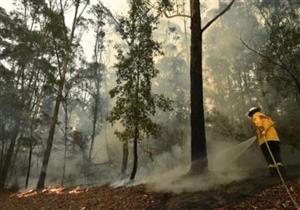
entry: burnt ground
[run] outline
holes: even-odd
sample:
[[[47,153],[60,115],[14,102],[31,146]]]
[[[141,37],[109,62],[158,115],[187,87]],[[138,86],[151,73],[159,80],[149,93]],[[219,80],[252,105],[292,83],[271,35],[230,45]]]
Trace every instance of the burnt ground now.
[[[23,193],[18,193],[4,192],[0,193],[0,210],[53,210],[57,209],[66,210],[70,209],[87,210],[160,210],[201,210],[216,209],[220,210],[243,209],[295,209],[286,192],[277,177],[271,178],[262,174],[261,171],[255,171],[250,179],[233,182],[227,185],[220,186],[215,189],[196,192],[185,192],[178,194],[167,192],[154,192],[144,185],[140,185],[132,187],[126,187],[112,188],[108,185],[99,187],[67,189],[59,188],[52,188],[38,193],[34,191]],[[293,195],[300,204],[300,167],[288,168],[289,173],[286,178],[289,187]]]

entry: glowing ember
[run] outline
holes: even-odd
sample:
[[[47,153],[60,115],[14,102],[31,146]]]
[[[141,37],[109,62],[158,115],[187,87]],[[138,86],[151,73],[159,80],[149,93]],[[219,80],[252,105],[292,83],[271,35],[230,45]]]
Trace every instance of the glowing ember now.
[[[88,192],[90,190],[87,188],[83,189],[78,186],[72,190],[68,191],[63,187],[59,186],[55,187],[47,187],[43,189],[41,193],[50,194],[62,194],[66,193],[71,194],[79,194],[84,192]],[[26,198],[27,197],[33,196],[39,193],[36,190],[32,189],[30,189],[30,190],[22,192],[19,192],[12,195],[10,197]]]
[[[70,194],[78,194],[82,192],[81,188],[78,186],[76,188],[68,192]]]
[[[37,192],[35,190],[31,189],[30,190],[23,192],[19,192],[12,195],[9,197],[15,197],[15,196],[19,198],[24,198],[32,196],[37,194]]]
[[[64,193],[65,188],[61,187],[55,187],[57,188],[52,188],[48,189],[48,192],[51,193],[61,194]]]
[[[82,189],[78,186],[72,190],[67,193],[72,194],[77,194],[85,192],[88,192],[90,190],[88,188],[84,189]]]

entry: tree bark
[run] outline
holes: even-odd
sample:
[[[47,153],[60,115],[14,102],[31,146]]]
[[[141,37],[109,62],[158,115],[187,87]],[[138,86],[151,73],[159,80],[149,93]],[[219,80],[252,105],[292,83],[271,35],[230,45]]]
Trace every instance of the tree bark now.
[[[67,96],[65,96],[65,108],[64,106],[65,113],[65,117],[64,121],[65,125],[64,132],[64,154],[63,167],[63,171],[61,183],[62,187],[64,184],[65,175],[66,169],[66,162],[67,150],[68,134],[68,107]]]
[[[191,172],[199,173],[207,169],[208,164],[207,157],[206,139],[205,130],[204,116],[203,95],[202,62],[202,34],[201,25],[200,4],[199,0],[190,0],[191,10],[191,59],[190,63],[191,95],[191,155]]]
[[[37,185],[37,190],[40,190],[44,188],[47,171],[48,164],[52,147],[58,115],[61,102],[63,98],[63,95],[62,95],[65,83],[66,75],[68,69],[68,65],[71,57],[73,40],[74,39],[76,26],[78,25],[78,21],[89,3],[89,1],[87,1],[84,7],[79,15],[78,16],[78,11],[81,1],[75,1],[75,10],[69,38],[67,31],[68,33],[67,27],[65,23],[64,11],[63,6],[61,0],[61,14],[63,18],[64,32],[65,40],[65,45],[66,55],[64,56],[62,68],[59,68],[60,72],[60,79],[54,109],[52,116],[52,119],[48,136],[46,149],[44,155],[41,170],[39,177],[39,179]]]
[[[107,130],[107,125],[105,122],[105,129],[104,130],[105,134],[105,138],[106,150],[108,158],[108,161],[110,165],[112,162],[112,160],[109,147],[108,145]],[[128,152],[128,149],[127,150]]]
[[[29,154],[28,165],[26,178],[25,187],[26,189],[28,186],[30,176],[31,166],[32,154],[33,150],[33,146],[31,144],[30,147]]]
[[[122,161],[121,174],[123,175],[127,174],[126,173],[128,162],[128,142],[124,142],[123,145],[123,154]]]
[[[0,173],[1,175],[1,170],[3,165],[4,159],[3,161],[4,157],[4,151],[5,145],[3,139],[1,142],[1,146],[0,161]]]
[[[130,180],[134,180],[136,175],[138,164],[138,135],[139,137],[138,133],[138,129],[136,126],[135,131],[135,135],[133,143],[133,157],[134,155],[133,163],[133,167],[132,172],[130,178]]]
[[[37,185],[37,190],[40,190],[44,188],[47,170],[49,160],[53,142],[57,120],[59,110],[62,99],[62,93],[65,81],[65,79],[64,79],[67,66],[66,64],[65,64],[63,77],[59,84],[58,95],[57,95],[54,109],[53,113],[52,118],[50,129],[48,137],[47,144],[43,159],[42,166],[39,178]]]
[[[0,189],[4,189],[5,185],[5,184],[9,170],[10,166],[11,166],[11,162],[13,155],[16,142],[18,137],[20,126],[20,121],[18,121],[14,130],[13,136],[12,136],[10,145],[5,158],[4,163],[0,176]]]
[[[92,130],[91,143],[89,152],[89,156],[88,158],[89,162],[91,162],[93,149],[94,145],[94,142],[96,134],[96,129],[98,114],[99,95],[100,93],[99,89],[99,85],[96,85],[97,91],[96,95],[97,94],[94,98],[94,101],[95,105],[94,103],[95,108],[94,106],[93,121],[93,126]]]

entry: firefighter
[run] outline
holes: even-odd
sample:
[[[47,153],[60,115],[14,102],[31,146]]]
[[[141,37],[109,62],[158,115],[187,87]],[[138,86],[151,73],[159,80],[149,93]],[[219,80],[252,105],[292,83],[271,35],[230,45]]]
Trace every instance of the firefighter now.
[[[272,157],[268,149],[267,145],[268,145],[271,151],[279,169],[283,174],[284,172],[284,168],[280,155],[280,140],[278,136],[277,132],[275,128],[275,124],[273,120],[268,116],[261,112],[261,109],[258,107],[253,107],[248,111],[247,115],[251,119],[256,129],[256,134],[258,142],[258,143],[265,158],[268,164],[269,171],[271,176],[276,176],[277,174],[276,166],[273,161]]]

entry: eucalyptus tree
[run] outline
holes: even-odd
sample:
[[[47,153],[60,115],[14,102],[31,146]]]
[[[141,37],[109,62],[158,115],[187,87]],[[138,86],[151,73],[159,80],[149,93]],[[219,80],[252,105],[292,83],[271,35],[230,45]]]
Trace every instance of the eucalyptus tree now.
[[[48,21],[45,27],[45,31],[46,30],[50,36],[54,46],[54,54],[56,55],[57,71],[57,89],[52,118],[45,151],[43,161],[39,178],[37,185],[37,189],[41,189],[44,188],[47,169],[53,143],[54,136],[58,117],[59,110],[63,97],[63,92],[66,81],[66,75],[70,70],[70,66],[74,60],[75,55],[75,51],[79,45],[80,36],[77,31],[79,27],[84,25],[85,20],[82,16],[89,3],[89,0],[81,0],[65,1],[61,0],[59,1],[50,1],[45,4],[45,9],[43,14]],[[70,30],[66,24],[66,17],[65,17],[67,8],[73,10],[73,19]]]
[[[163,14],[168,18],[181,17],[190,18],[191,39],[190,60],[190,86],[191,108],[191,156],[191,173],[200,173],[206,170],[208,165],[207,156],[207,151],[205,129],[205,119],[203,97],[203,64],[202,60],[203,56],[203,33],[217,20],[231,8],[235,1],[233,0],[220,11],[211,19],[202,26],[202,19],[203,19],[200,8],[201,0],[190,0],[190,14],[183,14],[177,7],[175,10],[174,6],[178,5],[176,1],[168,0],[164,0],[160,2],[159,12]],[[173,11],[174,14],[168,14]]]
[[[95,40],[94,47],[93,62],[90,66],[91,73],[90,84],[90,93],[93,99],[92,107],[91,111],[92,115],[92,127],[91,142],[89,152],[89,161],[91,161],[94,144],[95,138],[98,132],[99,132],[99,128],[98,124],[100,116],[101,110],[99,110],[101,105],[100,100],[101,95],[100,94],[101,82],[102,84],[105,69],[105,65],[103,63],[103,59],[104,43],[105,33],[104,28],[105,24],[104,19],[105,17],[103,9],[100,4],[96,4],[98,5],[93,6],[91,10],[91,14],[95,17],[92,23],[94,26]]]
[[[255,38],[256,42],[262,44],[266,39],[267,35],[264,30],[256,15],[257,11],[249,3],[239,2],[231,10],[230,15],[225,15],[215,24],[213,28],[206,33],[206,39],[205,46],[206,52],[204,58],[206,63],[205,72],[209,79],[208,85],[205,88],[205,97],[212,101],[214,111],[208,112],[206,116],[210,121],[209,126],[213,128],[215,132],[220,132],[224,135],[243,140],[250,135],[251,129],[250,125],[244,114],[247,109],[255,104],[261,104],[262,100],[261,95],[261,89],[257,82],[256,69],[258,57],[246,49],[240,41],[240,36],[247,40]],[[215,13],[216,8],[207,12],[209,17],[210,13]],[[239,19],[238,23],[235,19]]]
[[[117,60],[120,61],[116,64],[117,72],[117,86],[110,91],[111,98],[116,98],[116,102],[111,112],[109,119],[110,122],[118,122],[122,126],[121,130],[116,130],[115,135],[125,144],[132,140],[133,142],[133,167],[130,178],[131,180],[135,178],[138,165],[138,143],[147,135],[157,136],[160,132],[159,125],[154,122],[151,117],[154,116],[158,108],[164,111],[170,110],[170,101],[162,95],[154,94],[151,92],[152,80],[158,74],[158,70],[154,67],[154,57],[161,54],[159,44],[153,38],[153,32],[156,28],[158,21],[158,17],[150,13],[150,9],[148,4],[141,0],[132,0],[129,2],[130,6],[129,17],[120,19],[120,26],[119,31],[123,39],[127,44],[127,49],[118,48]]]
[[[243,40],[244,45],[249,49],[258,55],[261,56],[264,61],[274,66],[269,72],[280,76],[280,73],[275,73],[279,70],[284,78],[291,81],[299,98],[300,94],[300,86],[299,63],[299,50],[298,46],[300,42],[299,33],[300,33],[299,24],[299,13],[300,3],[296,1],[276,2],[278,1],[267,1],[258,1],[253,3],[258,11],[258,18],[262,19],[266,31],[269,35],[269,39],[259,48],[252,47]]]
[[[265,0],[261,1],[254,1],[251,5],[257,10],[257,17],[269,37],[262,44],[256,42],[256,39],[250,41],[245,39],[241,40],[244,46],[260,58],[256,64],[256,75],[259,80],[264,100],[264,107],[276,118],[280,119],[279,124],[282,136],[286,139],[289,144],[299,148],[299,142],[296,137],[300,135],[298,127],[300,123],[299,119],[300,93],[299,46],[300,41],[299,14],[300,2],[291,0],[282,2],[280,1],[270,1]]]
[[[14,9],[9,15],[1,8],[1,28],[1,43],[1,68],[4,73],[0,75],[4,80],[3,87],[10,85],[10,89],[5,95],[15,96],[15,99],[2,97],[7,106],[10,100],[14,105],[10,107],[14,114],[10,116],[15,120],[10,121],[9,118],[2,120],[7,124],[11,124],[13,135],[9,137],[9,146],[5,155],[2,153],[5,157],[0,172],[0,188],[4,187],[9,170],[14,166],[17,160],[17,156],[24,139],[32,139],[38,118],[39,111],[44,93],[43,87],[48,81],[46,74],[51,68],[51,64],[47,61],[46,56],[45,43],[43,34],[39,33],[38,27],[40,24],[39,13],[41,9],[39,2],[31,2],[17,1],[16,3],[24,8],[22,9]],[[29,160],[32,153],[32,147],[29,147]],[[28,138],[18,138],[22,136]]]

